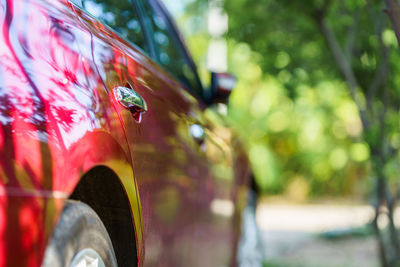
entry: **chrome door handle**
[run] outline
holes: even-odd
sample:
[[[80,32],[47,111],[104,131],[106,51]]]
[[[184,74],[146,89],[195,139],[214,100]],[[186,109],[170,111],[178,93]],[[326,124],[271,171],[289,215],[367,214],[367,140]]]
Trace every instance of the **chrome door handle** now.
[[[194,124],[189,127],[189,133],[192,138],[199,144],[201,144],[204,142],[206,135],[204,129],[201,125],[197,124]]]
[[[132,114],[136,122],[140,123],[141,121],[142,114],[143,114],[148,110],[147,105],[145,101],[142,96],[141,96],[136,92],[132,89],[125,87],[120,86],[113,89],[115,97],[121,105],[129,110]]]

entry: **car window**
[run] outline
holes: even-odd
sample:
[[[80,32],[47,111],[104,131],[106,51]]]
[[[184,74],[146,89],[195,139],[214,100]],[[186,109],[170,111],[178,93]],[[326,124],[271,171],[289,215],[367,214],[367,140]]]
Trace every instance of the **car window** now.
[[[121,35],[120,36],[126,39],[148,53],[149,49],[147,45],[145,37],[137,10],[130,0],[82,0],[82,7],[92,15],[112,28]]]
[[[153,29],[153,41],[155,45],[157,60],[168,71],[186,86],[198,95],[201,95],[201,87],[195,70],[192,66],[183,48],[183,45],[174,31],[168,20],[164,15],[159,7],[154,2],[150,3],[149,1],[143,1],[143,7],[149,19]]]

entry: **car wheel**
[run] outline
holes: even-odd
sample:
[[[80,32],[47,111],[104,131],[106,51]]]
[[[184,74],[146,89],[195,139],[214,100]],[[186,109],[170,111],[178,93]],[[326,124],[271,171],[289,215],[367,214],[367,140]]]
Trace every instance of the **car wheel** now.
[[[68,200],[59,219],[58,224],[55,229],[46,250],[43,262],[42,267],[82,267],[86,266],[109,267],[116,267],[117,263],[111,240],[101,220],[92,208],[81,202]]]
[[[241,233],[238,246],[237,257],[237,267],[263,267],[263,260],[262,245],[260,237],[260,231],[257,224],[256,219],[256,215],[257,195],[255,191],[250,189],[248,196],[247,204],[242,212],[241,217]]]

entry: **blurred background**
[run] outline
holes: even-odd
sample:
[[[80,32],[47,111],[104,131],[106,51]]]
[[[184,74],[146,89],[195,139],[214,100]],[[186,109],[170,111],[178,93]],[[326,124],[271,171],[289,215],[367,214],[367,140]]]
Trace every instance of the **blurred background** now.
[[[204,85],[209,86],[209,70],[233,73],[239,80],[227,107],[220,106],[218,110],[226,115],[229,122],[245,143],[261,196],[257,208],[257,220],[260,230],[264,266],[399,266],[399,239],[400,213],[397,207],[399,192],[399,159],[400,137],[399,118],[400,90],[400,58],[398,44],[384,1],[368,0],[313,0],[301,1],[279,0],[163,0],[177,21],[197,65]]]

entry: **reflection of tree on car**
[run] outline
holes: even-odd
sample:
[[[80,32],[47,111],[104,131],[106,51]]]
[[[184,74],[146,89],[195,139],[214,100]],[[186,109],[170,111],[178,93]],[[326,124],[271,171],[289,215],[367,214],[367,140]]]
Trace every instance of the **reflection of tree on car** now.
[[[157,1],[76,1],[72,4],[59,0],[50,2],[43,0],[9,0],[4,3],[5,13],[0,15],[5,27],[0,40],[1,113],[0,157],[0,217],[5,219],[0,225],[0,232],[4,237],[0,243],[0,257],[6,266],[80,266],[96,261],[107,266],[217,266],[234,264],[239,231],[235,221],[240,220],[240,209],[235,207],[245,202],[249,173],[247,161],[240,148],[231,136],[229,128],[212,119],[212,111],[206,111],[207,105],[227,99],[233,86],[232,77],[227,74],[215,75],[212,94],[205,96],[194,64],[174,24],[161,3]]]

